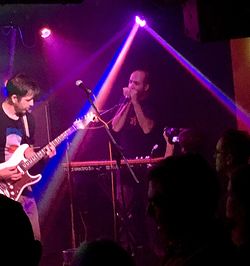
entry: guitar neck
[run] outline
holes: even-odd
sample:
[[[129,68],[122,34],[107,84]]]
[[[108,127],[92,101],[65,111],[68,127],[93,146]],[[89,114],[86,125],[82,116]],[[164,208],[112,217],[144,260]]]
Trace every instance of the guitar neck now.
[[[30,158],[26,161],[21,161],[19,165],[24,171],[26,171],[30,169],[32,167],[46,155],[47,151],[47,144],[46,146],[36,153]],[[71,127],[66,130],[61,134],[53,140],[50,143],[55,147],[59,145],[60,143],[77,130],[77,126],[73,125]]]

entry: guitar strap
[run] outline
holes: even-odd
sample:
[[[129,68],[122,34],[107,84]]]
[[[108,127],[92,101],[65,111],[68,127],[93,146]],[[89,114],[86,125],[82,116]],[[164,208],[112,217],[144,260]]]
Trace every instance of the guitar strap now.
[[[27,138],[30,138],[30,134],[29,129],[27,117],[25,114],[22,118],[23,118],[23,122],[24,126],[25,134]]]
[[[23,117],[22,115],[22,119],[25,135],[26,139],[26,143],[30,141],[28,141],[30,138],[30,132],[28,122],[27,116],[25,114]]]
[[[23,115],[22,118],[23,126],[25,134],[25,140],[26,138],[25,143],[26,143],[30,145],[30,140],[29,142],[30,136],[30,132],[28,122],[27,116],[25,115]],[[23,191],[22,194],[22,195],[26,197],[32,197],[32,193],[31,186],[26,187]]]

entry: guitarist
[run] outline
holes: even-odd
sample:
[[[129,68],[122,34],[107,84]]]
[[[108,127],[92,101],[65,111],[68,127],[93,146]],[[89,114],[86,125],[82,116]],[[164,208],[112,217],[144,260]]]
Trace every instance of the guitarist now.
[[[24,155],[26,158],[30,158],[34,153],[32,146],[34,142],[34,135],[35,125],[33,117],[30,112],[34,104],[34,100],[38,96],[40,89],[37,83],[25,74],[19,73],[8,80],[6,87],[6,99],[2,102],[0,110],[0,164],[10,159],[18,146],[25,143],[29,144],[29,148],[26,149]],[[38,211],[36,203],[32,193],[31,187],[26,187],[19,199],[19,200],[28,216],[31,222],[34,233],[36,239],[40,240],[40,227],[38,217]],[[15,167],[11,166],[0,170],[0,179],[14,181],[22,178],[22,176]],[[56,154],[55,149],[52,145],[48,145],[47,150],[47,154],[50,158]]]

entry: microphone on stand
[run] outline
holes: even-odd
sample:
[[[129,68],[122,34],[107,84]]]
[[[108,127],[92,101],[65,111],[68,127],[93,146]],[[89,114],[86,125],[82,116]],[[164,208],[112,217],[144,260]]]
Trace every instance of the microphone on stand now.
[[[158,149],[159,145],[157,144],[155,144],[152,149],[150,154],[150,158],[152,158],[153,154],[156,149]]]
[[[126,105],[130,100],[130,99],[131,98],[126,96],[123,101],[122,104],[122,105]]]
[[[158,149],[159,145],[157,144],[155,144],[152,149],[150,153],[150,156],[146,156],[146,159],[152,159],[153,158],[153,154],[156,149]],[[152,166],[151,162],[150,164],[149,162],[147,165],[147,168],[151,168]]]
[[[77,86],[85,91],[87,95],[92,95],[96,101],[96,97],[95,95],[92,91],[91,89],[86,86],[85,85],[82,80],[78,80],[75,82],[76,86]]]
[[[124,97],[125,97],[128,98],[126,97],[130,98],[131,91],[129,87],[123,87],[123,93]]]
[[[91,89],[84,85],[83,81],[82,80],[78,80],[75,82],[76,86],[78,86],[80,88],[84,89],[86,93],[87,92],[89,94],[93,94]]]
[[[123,94],[125,98],[124,99],[122,103],[122,105],[126,105],[131,99],[130,94],[130,89],[128,87],[124,87],[123,90]]]

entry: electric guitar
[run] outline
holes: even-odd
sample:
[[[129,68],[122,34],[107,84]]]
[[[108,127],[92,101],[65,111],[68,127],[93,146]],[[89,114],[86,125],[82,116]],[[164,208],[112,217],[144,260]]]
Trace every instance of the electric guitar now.
[[[47,145],[33,155],[31,158],[27,159],[24,156],[24,151],[30,146],[27,144],[21,144],[15,151],[9,160],[5,162],[0,164],[0,170],[6,167],[15,166],[17,167],[18,171],[22,173],[22,178],[16,181],[8,180],[4,181],[0,180],[0,193],[16,201],[18,200],[23,191],[26,186],[32,185],[40,181],[43,175],[39,174],[35,175],[30,175],[28,171],[33,166],[44,157],[46,156],[47,152]],[[70,135],[79,129],[84,129],[90,122],[95,120],[94,116],[91,112],[85,115],[84,119],[79,119],[74,122],[72,126],[65,131],[56,138],[49,143],[55,147],[58,145]]]

